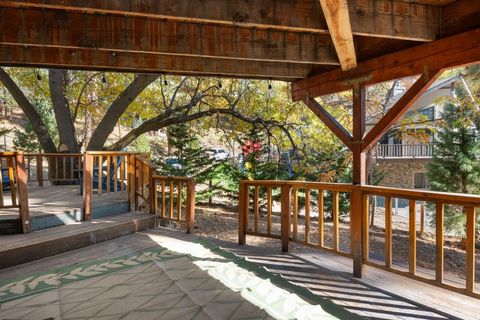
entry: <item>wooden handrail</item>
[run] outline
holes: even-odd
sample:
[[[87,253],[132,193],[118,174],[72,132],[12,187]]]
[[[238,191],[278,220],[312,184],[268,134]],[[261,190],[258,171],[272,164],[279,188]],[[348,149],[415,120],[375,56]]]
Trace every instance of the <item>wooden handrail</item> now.
[[[281,240],[283,252],[288,250],[288,243],[292,241],[311,247],[329,251],[342,255],[352,257],[357,267],[366,264],[409,277],[454,291],[480,298],[480,292],[475,291],[475,238],[476,208],[480,208],[480,195],[475,195],[419,190],[412,190],[378,186],[298,181],[246,180],[240,182],[239,197],[239,244],[246,244],[246,234]],[[459,288],[444,282],[444,205],[462,205],[466,216],[466,267],[465,271],[466,281],[464,288]],[[426,202],[432,202],[436,208],[436,265],[434,279],[428,278],[417,272],[416,262],[417,256],[416,248],[417,236],[417,208]],[[408,199],[409,203],[408,228],[408,265],[407,272],[392,268],[392,255],[394,251],[392,247],[392,198]],[[385,196],[385,258],[383,262],[369,259],[369,196]],[[339,217],[340,209],[340,194],[349,194],[342,201],[350,201],[350,240],[355,246],[350,245],[351,252],[343,251],[341,238]],[[325,195],[329,195],[332,240],[328,248],[324,239]],[[281,208],[275,224],[280,223],[280,230],[272,230],[273,203],[272,196],[274,189]],[[305,202],[304,213],[300,217],[299,199],[301,193]],[[317,222],[311,216],[311,207],[316,207],[318,214]],[[317,228],[317,239],[312,243],[312,226]],[[260,202],[265,207],[266,215],[260,214]],[[318,194],[318,199],[313,195]]]

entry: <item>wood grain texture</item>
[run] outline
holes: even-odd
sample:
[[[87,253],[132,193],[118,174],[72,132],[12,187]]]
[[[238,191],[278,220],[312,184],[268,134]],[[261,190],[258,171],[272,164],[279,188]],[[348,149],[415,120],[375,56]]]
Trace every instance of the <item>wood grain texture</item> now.
[[[353,89],[352,79],[365,85],[378,83],[424,73],[426,69],[431,71],[477,63],[480,58],[480,27],[470,31],[437,40],[430,43],[420,45],[368,60],[360,62],[356,69],[347,71],[338,69],[315,75],[295,82],[292,86],[292,99],[296,101],[303,100],[307,97],[315,97]]]
[[[349,10],[347,0],[320,0],[321,7],[327,23],[328,27],[342,70],[349,70],[357,67],[357,62],[349,14]]]

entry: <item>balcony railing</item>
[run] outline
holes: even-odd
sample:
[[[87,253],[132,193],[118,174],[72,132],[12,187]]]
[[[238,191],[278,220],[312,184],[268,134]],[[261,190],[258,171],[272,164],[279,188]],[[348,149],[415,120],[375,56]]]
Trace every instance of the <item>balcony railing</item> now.
[[[379,144],[376,149],[375,155],[379,158],[384,158],[388,159],[395,158],[430,158],[433,156],[434,144],[430,143],[431,144]]]

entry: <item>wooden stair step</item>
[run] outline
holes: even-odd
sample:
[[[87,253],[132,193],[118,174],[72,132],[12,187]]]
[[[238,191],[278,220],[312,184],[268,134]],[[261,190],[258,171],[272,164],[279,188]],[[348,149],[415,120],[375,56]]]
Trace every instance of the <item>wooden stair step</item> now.
[[[153,215],[137,212],[130,212],[123,214],[102,218],[76,224],[71,224],[32,232],[28,234],[20,234],[4,236],[0,236],[0,241],[2,245],[0,249],[0,269],[9,267],[87,246],[154,227],[155,219]]]

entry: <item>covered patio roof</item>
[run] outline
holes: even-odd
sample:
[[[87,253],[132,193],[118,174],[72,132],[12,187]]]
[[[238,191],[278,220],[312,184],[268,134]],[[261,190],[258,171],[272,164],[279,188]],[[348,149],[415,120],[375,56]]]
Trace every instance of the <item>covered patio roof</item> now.
[[[395,52],[406,49],[414,55],[417,46],[474,29],[479,26],[480,2],[467,0],[418,0],[414,1],[368,0],[333,1],[329,0],[295,0],[224,1],[220,0],[160,1],[146,0],[108,1],[16,0],[12,1],[0,1],[0,64],[65,68],[113,70],[123,71],[271,79],[293,81],[317,75],[332,70],[356,70],[357,64]],[[448,47],[462,46],[466,43],[449,42]],[[479,38],[478,32],[470,36]]]

